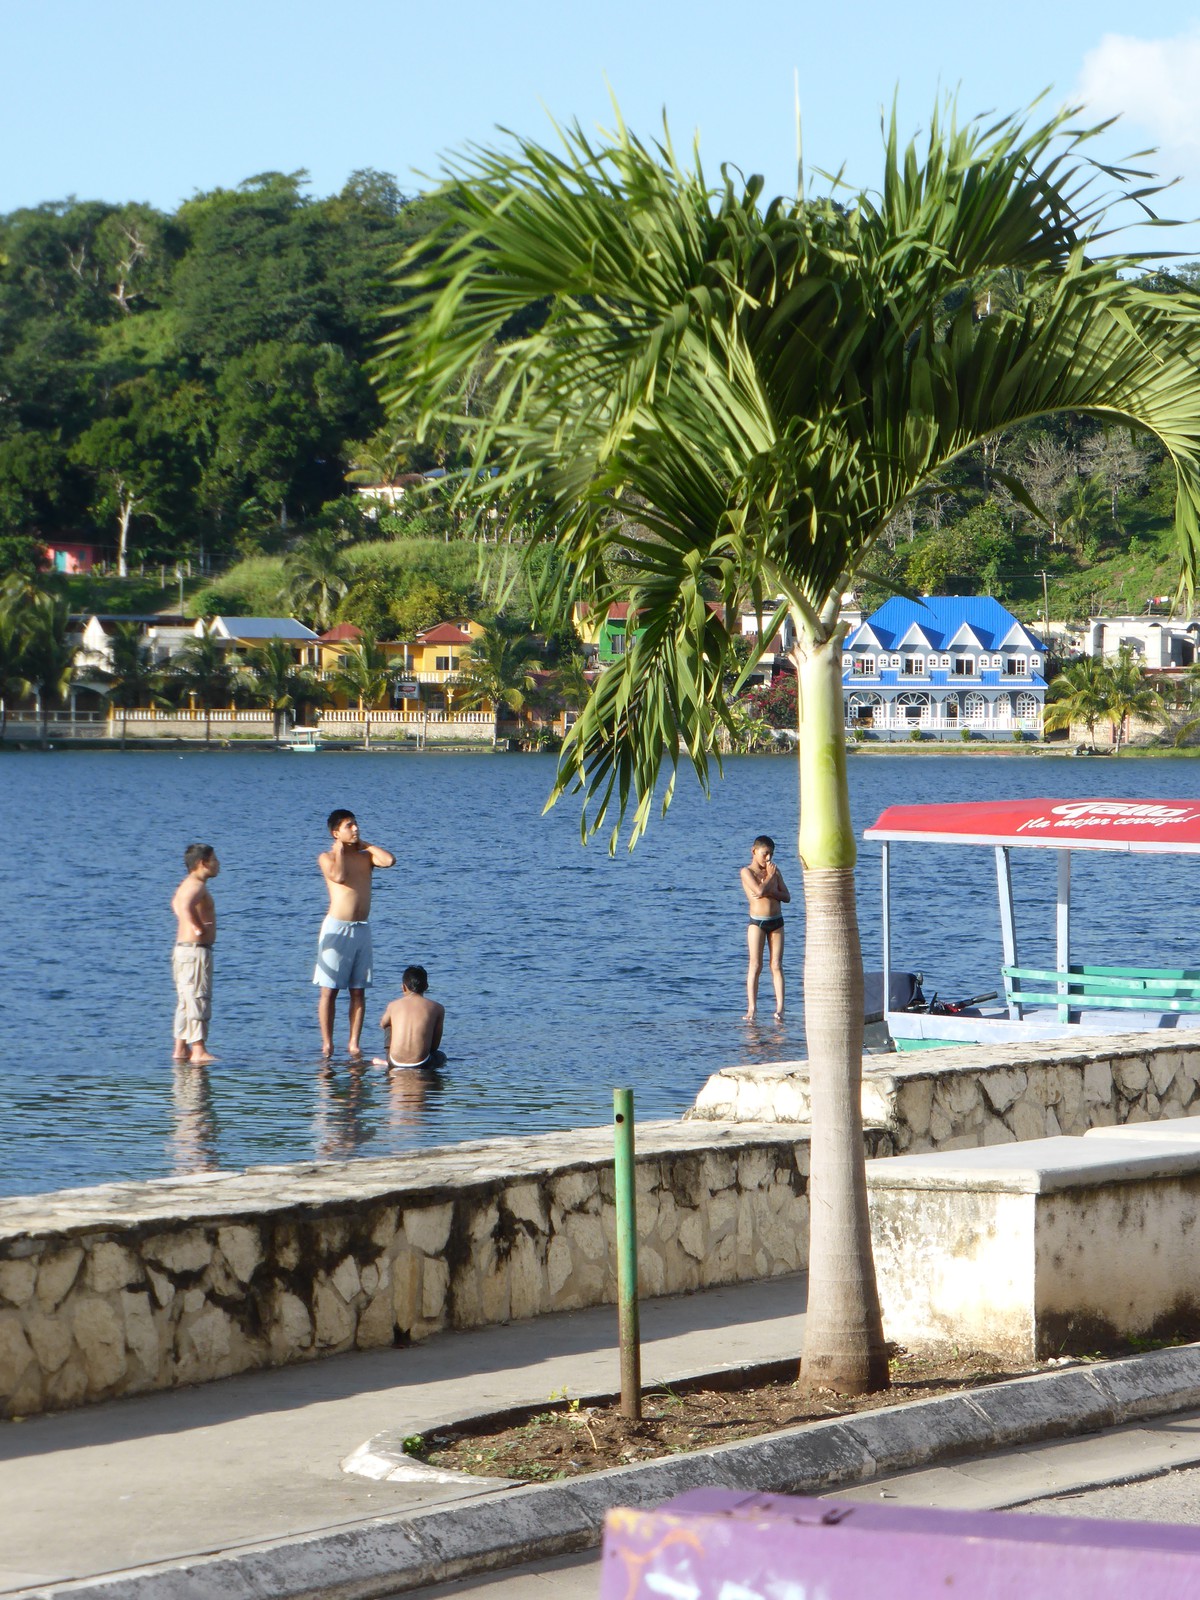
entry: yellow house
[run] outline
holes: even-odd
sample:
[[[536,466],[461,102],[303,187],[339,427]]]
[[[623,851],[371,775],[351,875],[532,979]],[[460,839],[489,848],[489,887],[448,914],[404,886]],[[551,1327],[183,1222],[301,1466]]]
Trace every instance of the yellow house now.
[[[304,665],[317,672],[324,679],[335,673],[346,664],[348,650],[362,638],[361,630],[353,624],[343,623],[334,626],[321,635],[304,651]],[[402,667],[406,660],[405,653],[407,646],[401,641],[379,641],[379,648],[391,664],[398,661]],[[349,703],[345,691],[334,691],[332,705],[344,709]],[[389,697],[370,710],[387,709],[391,702]]]
[[[427,628],[412,641],[403,643],[405,679],[401,688],[412,692],[402,694],[400,702],[405,710],[452,714],[458,709],[454,702],[455,683],[473,641],[483,636],[486,631],[482,624],[470,619],[459,618]],[[493,714],[490,703],[477,708],[487,715]]]

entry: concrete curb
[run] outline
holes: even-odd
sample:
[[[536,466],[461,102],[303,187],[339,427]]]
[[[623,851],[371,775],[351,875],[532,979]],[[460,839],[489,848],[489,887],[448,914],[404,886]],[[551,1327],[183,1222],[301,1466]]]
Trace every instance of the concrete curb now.
[[[1091,1432],[1152,1416],[1200,1407],[1200,1345],[1192,1345],[1015,1380],[988,1388],[817,1423],[702,1452],[606,1471],[586,1478],[512,1489],[405,1517],[378,1518],[299,1538],[208,1557],[21,1590],[12,1600],[70,1596],[74,1600],[279,1600],[320,1595],[325,1600],[367,1600],[590,1547],[598,1543],[604,1515],[612,1506],[646,1507],[700,1486],[810,1494],[892,1472],[1047,1439]]]

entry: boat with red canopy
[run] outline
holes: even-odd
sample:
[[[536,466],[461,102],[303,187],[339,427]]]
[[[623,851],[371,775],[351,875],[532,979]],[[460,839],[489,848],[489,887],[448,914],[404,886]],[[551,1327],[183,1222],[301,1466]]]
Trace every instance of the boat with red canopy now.
[[[883,994],[891,993],[891,850],[894,843],[969,845],[994,849],[998,884],[1004,984],[1002,1003],[989,1009],[984,1002],[1001,996],[985,996],[958,1006],[886,1011],[887,1028],[898,1050],[1002,1039],[1042,1039],[1165,1028],[1200,1027],[1200,970],[1080,965],[1071,961],[1071,855],[1076,850],[1160,854],[1200,854],[1200,803],[1186,800],[1063,799],[1059,798],[892,806],[863,835],[882,844]],[[1055,968],[1021,967],[1018,957],[1011,863],[1013,849],[1054,850],[1057,855]]]

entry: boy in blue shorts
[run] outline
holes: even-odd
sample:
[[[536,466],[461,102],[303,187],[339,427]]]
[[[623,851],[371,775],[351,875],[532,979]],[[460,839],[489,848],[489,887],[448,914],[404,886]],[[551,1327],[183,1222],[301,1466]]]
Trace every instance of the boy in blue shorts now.
[[[352,1059],[361,1058],[361,1035],[365,1013],[365,990],[372,982],[372,948],[369,921],[373,869],[389,868],[396,863],[393,853],[362,840],[354,813],[338,808],[326,820],[333,844],[317,858],[329,892],[329,910],[321,928],[313,982],[320,988],[318,1010],[323,1056],[331,1057],[337,992],[349,990],[349,1054]]]

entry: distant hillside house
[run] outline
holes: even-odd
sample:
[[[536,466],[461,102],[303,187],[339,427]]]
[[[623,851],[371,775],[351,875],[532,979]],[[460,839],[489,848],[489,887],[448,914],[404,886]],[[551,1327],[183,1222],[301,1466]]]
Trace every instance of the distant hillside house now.
[[[914,729],[945,737],[968,730],[984,738],[1011,739],[1015,730],[1040,735],[1046,688],[1044,645],[995,599],[988,597],[931,597],[915,600],[893,597],[866,619],[847,637],[843,654],[843,693],[847,731],[866,731],[885,740],[910,736]]]
[[[56,572],[66,574],[78,574],[90,572],[96,563],[96,547],[93,543],[52,541],[43,545],[43,556],[49,567]]]

